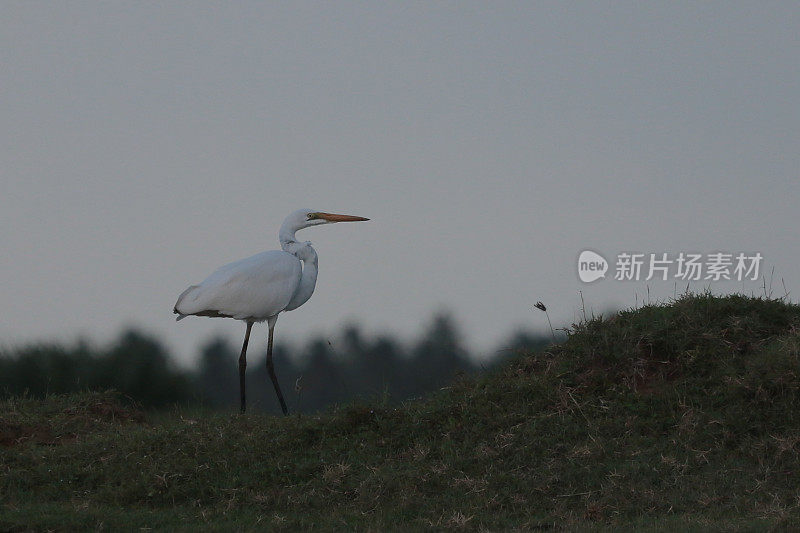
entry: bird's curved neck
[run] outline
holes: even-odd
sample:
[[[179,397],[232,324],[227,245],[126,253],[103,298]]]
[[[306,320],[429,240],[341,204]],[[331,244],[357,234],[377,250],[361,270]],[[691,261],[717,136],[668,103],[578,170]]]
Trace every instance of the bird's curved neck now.
[[[285,311],[289,311],[298,307],[304,303],[310,298],[314,291],[317,279],[318,271],[318,257],[316,253],[310,245],[306,245],[307,247],[301,257],[303,261],[303,268],[301,278],[297,288],[288,305],[286,306]]]
[[[286,248],[290,248],[292,244],[296,243],[296,239],[295,234],[298,229],[295,225],[291,223],[287,219],[281,226],[279,232],[279,240],[281,247],[284,251],[291,251]]]

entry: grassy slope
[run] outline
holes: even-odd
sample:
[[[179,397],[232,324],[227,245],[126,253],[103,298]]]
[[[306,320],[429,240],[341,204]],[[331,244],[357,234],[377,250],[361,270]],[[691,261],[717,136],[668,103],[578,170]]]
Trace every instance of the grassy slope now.
[[[425,400],[392,409],[376,405],[350,405],[323,416],[278,418],[193,413],[141,416],[108,394],[52,397],[44,401],[15,399],[0,406],[0,529],[118,527],[206,529],[381,529],[448,527],[512,529],[604,527],[721,529],[788,528],[800,519],[800,361],[800,307],[758,298],[689,296],[665,306],[651,306],[582,324],[572,331],[566,344],[546,353],[521,357],[490,377],[466,380]]]

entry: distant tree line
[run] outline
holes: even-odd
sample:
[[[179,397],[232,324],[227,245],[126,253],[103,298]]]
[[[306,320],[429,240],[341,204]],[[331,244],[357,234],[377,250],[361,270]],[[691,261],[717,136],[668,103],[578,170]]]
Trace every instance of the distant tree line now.
[[[464,347],[456,325],[448,314],[435,315],[420,338],[407,346],[391,335],[366,336],[356,325],[346,326],[334,341],[317,336],[298,349],[277,342],[274,351],[275,364],[284,394],[291,411],[314,412],[336,403],[360,399],[396,403],[444,387],[460,374],[468,374],[489,368],[517,351],[537,349],[549,343],[549,337],[520,331],[490,357],[478,360]],[[137,331],[125,331],[109,348],[99,349],[82,342],[72,347],[57,345],[37,345],[0,352],[0,397],[26,394],[32,396],[88,390],[115,389],[151,409],[177,404],[234,411],[238,405],[238,366],[239,348],[223,338],[214,338],[202,347],[196,370],[184,370],[176,366],[164,346],[157,339]],[[248,360],[247,386],[249,408],[280,413],[267,372],[264,353],[251,343]]]

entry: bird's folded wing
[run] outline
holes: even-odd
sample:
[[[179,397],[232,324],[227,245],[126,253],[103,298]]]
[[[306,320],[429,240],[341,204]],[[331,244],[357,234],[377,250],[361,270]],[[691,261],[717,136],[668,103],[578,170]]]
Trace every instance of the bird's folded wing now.
[[[180,295],[174,309],[175,313],[182,315],[220,316],[241,319],[262,320],[279,313],[289,302],[299,282],[302,270],[300,262],[294,255],[281,251],[266,252],[220,267],[200,284],[191,286]]]

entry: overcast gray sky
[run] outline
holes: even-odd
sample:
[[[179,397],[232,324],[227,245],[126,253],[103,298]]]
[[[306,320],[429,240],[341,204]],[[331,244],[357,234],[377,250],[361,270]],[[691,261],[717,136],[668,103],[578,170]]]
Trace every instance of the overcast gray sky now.
[[[555,326],[572,322],[580,311],[580,292],[591,310],[633,305],[649,288],[652,298],[672,296],[675,281],[599,281],[586,285],[577,278],[576,259],[582,249],[595,249],[612,262],[617,252],[761,251],[767,271],[775,266],[776,292],[797,287],[800,144],[800,6],[795,2],[742,2],[581,3],[439,2],[213,3],[191,2],[5,2],[0,5],[0,173],[0,283],[0,342],[7,347],[39,339],[72,340],[80,334],[104,343],[129,324],[160,335],[185,362],[211,334],[223,333],[238,341],[245,328],[232,320],[188,319],[176,324],[171,310],[178,293],[224,263],[277,246],[277,230],[286,213],[302,207],[371,217],[371,222],[306,229],[297,236],[313,242],[320,256],[320,281],[310,303],[278,320],[277,340],[301,342],[314,332],[331,333],[352,319],[370,330],[415,335],[436,309],[451,308],[474,347],[490,347],[517,326],[547,327],[543,314],[530,310],[538,299],[548,304]],[[700,283],[716,291],[755,290],[761,283]]]

